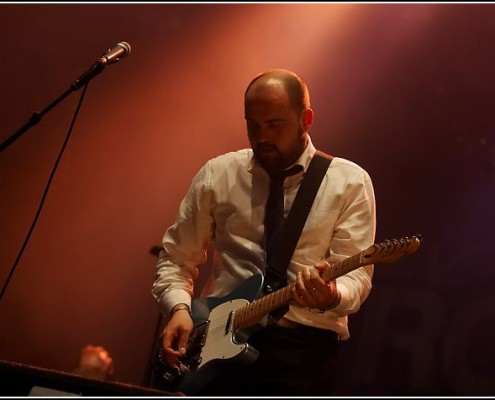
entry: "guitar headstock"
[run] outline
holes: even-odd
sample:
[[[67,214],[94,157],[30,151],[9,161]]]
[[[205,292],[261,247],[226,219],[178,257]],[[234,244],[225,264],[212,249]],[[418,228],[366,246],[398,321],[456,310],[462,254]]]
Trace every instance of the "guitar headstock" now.
[[[410,255],[417,251],[420,246],[422,239],[422,235],[415,235],[415,236],[389,240],[379,243],[377,243],[371,246],[363,252],[363,257],[367,264],[373,264],[389,262],[393,262],[395,261],[404,255]]]

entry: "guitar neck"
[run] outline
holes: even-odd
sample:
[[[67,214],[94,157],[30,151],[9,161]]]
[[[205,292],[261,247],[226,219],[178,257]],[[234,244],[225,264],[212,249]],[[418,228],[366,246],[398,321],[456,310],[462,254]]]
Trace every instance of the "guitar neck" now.
[[[323,271],[322,278],[326,283],[348,273],[360,267],[368,265],[372,263],[372,260],[366,260],[366,254],[363,250],[362,252],[356,254],[332,265],[328,268]]]
[[[322,278],[326,283],[347,273],[360,267],[372,264],[395,261],[405,254],[412,254],[419,248],[422,238],[421,234],[415,236],[390,240],[372,245],[365,250],[358,253],[332,265],[323,271]],[[253,325],[259,322],[265,315],[290,301],[292,297],[291,290],[294,284],[292,284],[256,300],[249,304],[235,311],[232,326],[234,329],[245,328]]]
[[[249,327],[257,323],[266,315],[272,311],[289,302],[292,298],[292,294],[291,290],[294,284],[292,284],[264,296],[237,310],[233,320],[233,328],[236,329]],[[345,259],[332,265],[323,271],[322,278],[326,283],[353,270],[365,265],[371,264],[371,261],[367,262],[364,256],[364,252],[361,252]]]

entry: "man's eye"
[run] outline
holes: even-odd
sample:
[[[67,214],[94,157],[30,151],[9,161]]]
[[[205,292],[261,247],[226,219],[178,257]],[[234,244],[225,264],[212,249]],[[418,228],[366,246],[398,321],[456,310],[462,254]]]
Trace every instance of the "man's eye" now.
[[[269,128],[272,129],[277,129],[282,127],[283,125],[284,124],[280,121],[275,121],[277,122],[270,122],[268,125]]]

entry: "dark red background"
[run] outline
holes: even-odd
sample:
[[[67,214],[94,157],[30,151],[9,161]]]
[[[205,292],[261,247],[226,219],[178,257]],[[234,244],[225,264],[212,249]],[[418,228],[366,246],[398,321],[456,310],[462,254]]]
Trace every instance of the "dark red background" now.
[[[0,304],[0,358],[65,371],[75,368],[81,348],[87,344],[106,346],[114,359],[117,380],[144,385],[159,312],[150,294],[156,258],[148,252],[170,224],[195,172],[209,157],[248,145],[243,118],[243,92],[249,80],[261,70],[278,67],[293,69],[309,82],[316,118],[311,137],[319,149],[355,161],[368,170],[375,185],[378,221],[377,241],[421,233],[425,239],[418,253],[390,265],[376,266],[373,293],[358,314],[350,317],[351,339],[345,344],[337,395],[493,395],[495,388],[493,336],[495,332],[494,262],[492,258],[495,185],[495,5],[489,4],[8,4],[0,4],[0,141],[4,141],[27,121],[32,112],[43,109],[62,93],[108,49],[121,41],[130,42],[132,53],[91,81],[70,141],[57,171],[38,224]],[[82,91],[74,92],[0,155],[0,281],[3,286],[29,228]]]

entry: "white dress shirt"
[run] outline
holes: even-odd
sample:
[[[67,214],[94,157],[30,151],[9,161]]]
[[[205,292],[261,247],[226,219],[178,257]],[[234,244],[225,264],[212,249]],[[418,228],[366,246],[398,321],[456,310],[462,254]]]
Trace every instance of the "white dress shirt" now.
[[[197,276],[197,266],[205,263],[209,244],[214,246],[213,272],[202,291],[201,296],[225,296],[254,274],[263,274],[266,267],[264,228],[265,205],[269,191],[269,176],[255,160],[251,148],[225,154],[209,160],[194,177],[188,192],[181,203],[175,222],[165,233],[162,241],[164,248],[158,260],[156,278],[151,291],[165,316],[176,303],[191,304],[194,280]],[[355,163],[335,156],[318,191],[287,272],[289,283],[294,280],[297,272],[303,268],[308,268],[325,259],[331,264],[361,252],[374,243],[375,235],[375,201],[372,183],[368,173]],[[323,313],[317,313],[293,303],[284,318],[302,324],[336,331],[342,340],[349,339],[347,316],[358,311],[370,292],[372,286],[373,264],[353,270],[337,279],[337,286],[343,296],[339,306]],[[294,200],[304,172],[286,178],[284,185],[286,217]],[[316,150],[309,138],[309,144],[297,162],[306,170]]]

